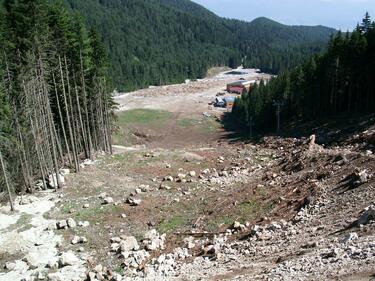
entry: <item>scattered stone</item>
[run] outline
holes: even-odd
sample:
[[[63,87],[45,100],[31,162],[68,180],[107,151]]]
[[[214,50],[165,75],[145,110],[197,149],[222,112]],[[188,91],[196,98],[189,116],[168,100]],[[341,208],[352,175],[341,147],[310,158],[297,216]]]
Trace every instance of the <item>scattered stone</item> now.
[[[76,244],[80,244],[87,243],[87,239],[84,237],[74,236],[73,240],[72,238],[71,244],[76,245]]]
[[[62,221],[58,221],[56,224],[57,229],[63,229],[68,228],[67,220],[60,220]]]
[[[164,179],[164,181],[168,181],[173,182],[174,180],[172,176],[166,176]]]
[[[5,268],[6,270],[10,270],[11,271],[15,269],[16,267],[16,263],[11,262],[6,262],[5,265],[4,269]]]
[[[79,221],[78,224],[78,226],[83,227],[87,227],[91,224],[87,221]]]
[[[370,206],[366,208],[363,213],[358,220],[357,223],[358,226],[362,225],[366,225],[367,224],[371,221],[375,221],[375,210],[373,206]]]
[[[107,193],[105,192],[101,192],[103,193],[100,193],[98,197],[99,199],[103,199],[107,197]]]
[[[48,180],[48,184],[50,188],[56,188],[58,187],[58,183],[56,175],[56,173],[49,175]],[[65,185],[65,179],[63,175],[59,174],[58,177],[59,180],[62,185]]]
[[[77,225],[74,219],[72,218],[68,218],[66,221],[66,222],[68,226],[68,227],[73,228],[77,226]]]
[[[62,254],[59,260],[59,264],[61,267],[68,266],[72,266],[76,264],[80,261],[78,257],[76,257],[76,256],[73,252],[69,251],[69,252],[62,253]]]
[[[189,174],[190,177],[196,177],[196,172],[194,171],[190,171]]]
[[[60,169],[60,174],[63,176],[69,175],[70,173],[70,169]]]
[[[87,208],[86,209],[90,207],[90,205],[89,204],[85,204],[84,203],[83,208]]]
[[[346,235],[342,242],[345,243],[359,239],[358,238],[358,234],[354,232],[355,233],[350,233]]]
[[[103,204],[107,204],[105,205],[109,204],[112,204],[114,201],[112,197],[105,197],[104,200]]]
[[[129,204],[132,206],[136,206],[140,205],[142,201],[141,199],[137,199],[133,197],[128,197],[127,202]]]
[[[241,227],[241,223],[237,221],[235,221],[232,226],[233,229],[239,229]]]

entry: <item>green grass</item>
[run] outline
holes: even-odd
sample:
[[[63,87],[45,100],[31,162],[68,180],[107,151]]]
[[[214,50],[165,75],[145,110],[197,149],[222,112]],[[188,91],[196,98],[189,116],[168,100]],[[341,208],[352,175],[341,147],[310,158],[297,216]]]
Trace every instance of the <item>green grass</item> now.
[[[214,232],[219,230],[223,226],[228,227],[236,221],[243,223],[256,219],[265,215],[271,211],[273,207],[271,203],[263,203],[259,201],[253,200],[249,200],[238,205],[232,212],[221,217],[216,218],[208,222],[207,226],[207,230]]]
[[[16,223],[12,225],[10,225],[7,229],[7,231],[10,231],[17,230],[17,232],[22,232],[27,230],[31,228],[32,227],[31,223],[32,215],[24,213],[23,212],[20,216],[20,217]]]
[[[100,205],[98,206],[92,207],[85,209],[80,210],[73,214],[72,215],[73,218],[77,221],[88,221],[91,223],[90,224],[103,222],[103,221],[108,214],[113,214],[114,217],[117,214],[121,213],[122,210],[120,206],[110,205]],[[62,210],[65,210],[69,208],[64,206]]]
[[[203,123],[201,125],[201,131],[206,132],[214,132],[218,130],[222,126],[220,122],[218,122],[212,117],[209,117],[205,118]]]
[[[216,118],[210,117],[206,117],[200,120],[192,119],[181,119],[177,120],[177,125],[184,128],[195,127],[201,132],[206,133],[210,132],[209,133],[217,131],[221,126],[221,124],[214,119]]]
[[[158,232],[163,233],[167,233],[173,231],[179,227],[184,225],[188,223],[188,221],[186,217],[180,216],[175,216],[171,218],[163,220],[158,226],[157,228]]]
[[[180,119],[178,120],[177,121],[177,125],[181,127],[185,128],[193,126],[197,124],[197,120],[191,119]]]
[[[130,110],[122,112],[117,115],[118,119],[117,122],[119,126],[133,124],[149,124],[162,126],[172,115],[170,112],[158,110],[144,109],[133,109],[135,110]]]

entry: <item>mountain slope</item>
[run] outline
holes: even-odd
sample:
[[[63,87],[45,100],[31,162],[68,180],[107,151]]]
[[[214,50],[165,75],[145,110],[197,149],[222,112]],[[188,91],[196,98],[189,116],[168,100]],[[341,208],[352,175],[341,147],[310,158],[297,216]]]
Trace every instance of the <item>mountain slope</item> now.
[[[237,66],[243,62],[245,66],[258,67],[266,71],[277,72],[281,69],[295,65],[308,56],[322,49],[328,40],[330,35],[334,30],[323,27],[299,27],[287,26],[264,19],[259,19],[250,23],[236,20],[223,19],[199,5],[187,0],[111,0],[103,1],[65,0],[70,8],[81,13],[87,20],[89,24],[95,26],[102,35],[110,57],[115,85],[122,90],[130,90],[151,85],[181,82],[188,78],[197,78],[203,76],[209,67],[221,65]]]

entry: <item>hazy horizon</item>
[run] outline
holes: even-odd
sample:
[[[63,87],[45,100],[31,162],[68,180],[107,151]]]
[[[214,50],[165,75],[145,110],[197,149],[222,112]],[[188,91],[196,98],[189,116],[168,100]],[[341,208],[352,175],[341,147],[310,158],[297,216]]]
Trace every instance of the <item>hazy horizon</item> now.
[[[363,17],[367,11],[375,18],[375,0],[282,0],[266,0],[262,1],[248,0],[192,0],[195,2],[202,5],[222,17],[233,18],[249,21],[259,17],[266,17],[282,23],[290,25],[322,25],[332,27],[343,31],[352,30]]]

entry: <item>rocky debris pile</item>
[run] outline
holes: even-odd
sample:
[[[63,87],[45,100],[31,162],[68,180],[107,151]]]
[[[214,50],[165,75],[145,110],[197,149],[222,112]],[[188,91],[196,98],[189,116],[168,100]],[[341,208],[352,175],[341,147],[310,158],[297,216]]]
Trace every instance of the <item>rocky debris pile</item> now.
[[[113,281],[120,281],[124,280],[122,276],[121,275],[117,273],[112,271],[112,270],[99,264],[100,265],[95,266],[92,270],[91,269],[87,275],[87,281],[110,280]]]
[[[165,248],[166,238],[165,234],[161,235],[154,229],[145,233],[140,245],[134,236],[120,236],[111,238],[111,248],[112,252],[116,253],[120,259],[123,259],[123,266],[126,273],[136,277],[144,277],[151,278],[157,276],[171,276],[175,275],[177,266],[177,261],[185,259],[190,256],[188,248],[176,248],[173,253],[165,254],[160,254]],[[150,258],[156,254],[160,256]]]
[[[163,234],[161,235],[154,229],[149,231],[144,235],[144,238],[142,242],[146,250],[151,251],[162,250],[165,248],[165,244],[166,234]]]
[[[124,268],[128,269],[132,272],[136,272],[150,256],[150,254],[145,250],[140,248],[136,238],[132,236],[128,236],[122,235],[123,236],[115,237],[111,238],[111,250],[119,255],[120,258],[124,259],[123,264]]]

